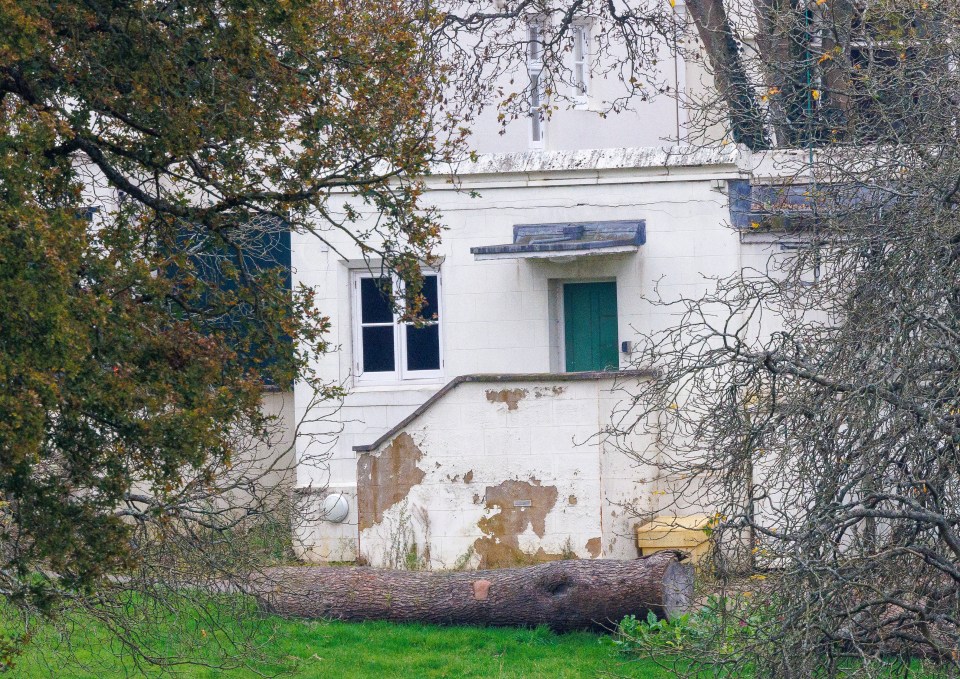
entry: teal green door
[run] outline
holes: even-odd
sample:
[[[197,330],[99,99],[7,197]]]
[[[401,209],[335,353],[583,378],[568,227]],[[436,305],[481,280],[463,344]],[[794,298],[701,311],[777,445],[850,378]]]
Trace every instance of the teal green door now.
[[[612,282],[594,283],[567,283],[563,287],[566,372],[617,370],[619,365],[616,283]]]

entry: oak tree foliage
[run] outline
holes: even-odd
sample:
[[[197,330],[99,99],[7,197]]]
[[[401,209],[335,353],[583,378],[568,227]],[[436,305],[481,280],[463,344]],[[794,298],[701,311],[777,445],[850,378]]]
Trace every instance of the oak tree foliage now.
[[[277,246],[289,230],[323,239],[331,229],[346,232],[392,269],[405,273],[430,256],[440,228],[430,210],[420,210],[418,176],[459,148],[462,132],[444,119],[440,81],[448,71],[442,57],[429,48],[437,17],[417,2],[348,3],[339,0],[186,2],[98,0],[59,2],[11,1],[0,5],[0,594],[23,611],[48,614],[79,604],[114,622],[131,612],[130,592],[175,592],[178,585],[230,581],[257,566],[248,531],[284,507],[285,498],[267,498],[258,485],[277,462],[251,459],[260,444],[277,438],[278,421],[259,410],[266,390],[289,388],[295,378],[311,381],[320,399],[337,397],[337,389],[306,370],[310,357],[327,349],[324,334],[330,323],[315,306],[311,290],[290,290]],[[356,226],[361,208],[380,214],[375,226]],[[129,647],[139,646],[126,624],[115,629]]]

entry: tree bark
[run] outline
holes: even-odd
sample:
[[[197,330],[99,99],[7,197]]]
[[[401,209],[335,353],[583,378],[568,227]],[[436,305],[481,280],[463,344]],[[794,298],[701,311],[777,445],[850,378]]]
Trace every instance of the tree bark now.
[[[290,617],[341,619],[349,621],[379,620],[441,624],[467,624],[501,626],[533,626],[545,624],[557,631],[580,629],[612,629],[626,614],[645,616],[650,610],[659,617],[679,615],[689,609],[693,591],[693,567],[679,562],[683,555],[670,551],[631,561],[603,560],[567,560],[520,568],[445,573],[400,571],[358,567],[298,567],[270,569],[257,587],[260,604],[267,611]]]
[[[733,139],[754,151],[769,148],[769,142],[765,130],[763,112],[756,100],[751,83],[742,60],[739,43],[733,32],[722,0],[687,0],[686,7],[695,25],[706,52],[714,79],[728,111]]]
[[[760,58],[765,74],[764,89],[777,93],[770,96],[769,116],[776,135],[775,145],[793,148],[810,142],[812,115],[809,90],[813,86],[807,81],[813,77],[813,61],[818,57],[810,55],[811,37],[804,34],[812,29],[807,26],[807,7],[796,0],[754,0],[758,28],[756,38]]]

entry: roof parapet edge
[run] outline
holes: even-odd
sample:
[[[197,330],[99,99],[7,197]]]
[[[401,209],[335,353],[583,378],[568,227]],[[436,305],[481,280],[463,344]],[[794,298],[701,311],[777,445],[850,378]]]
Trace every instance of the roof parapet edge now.
[[[559,382],[584,381],[604,379],[633,378],[652,378],[658,373],[651,369],[638,369],[636,370],[601,371],[566,373],[520,373],[516,374],[502,373],[469,374],[457,376],[442,387],[411,413],[370,444],[352,446],[354,451],[360,453],[375,450],[415,420],[441,398],[461,384],[468,383],[538,382],[548,381]]]
[[[459,176],[519,173],[534,173],[631,169],[671,169],[726,166],[739,167],[744,165],[744,154],[749,152],[736,145],[713,147],[697,147],[687,146],[590,149],[567,151],[543,151],[539,150],[479,155],[473,160],[466,159],[455,163],[434,165],[431,169],[431,176]]]

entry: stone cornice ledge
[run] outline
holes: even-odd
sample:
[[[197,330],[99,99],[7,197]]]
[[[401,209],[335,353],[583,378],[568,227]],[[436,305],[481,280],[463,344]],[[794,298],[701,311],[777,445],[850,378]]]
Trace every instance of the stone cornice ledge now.
[[[431,168],[433,176],[453,176],[460,177],[495,174],[516,173],[523,174],[591,170],[696,168],[725,166],[738,167],[744,164],[744,149],[734,145],[713,147],[693,147],[689,146],[591,149],[568,151],[529,151],[480,155],[474,160],[464,160],[457,163],[437,165]]]
[[[373,451],[390,439],[428,410],[434,403],[461,384],[466,383],[508,383],[541,382],[563,382],[629,378],[646,379],[656,375],[655,370],[641,369],[637,370],[603,371],[564,373],[476,374],[458,376],[446,384],[430,397],[419,407],[371,444],[354,446],[353,451],[360,453]]]

